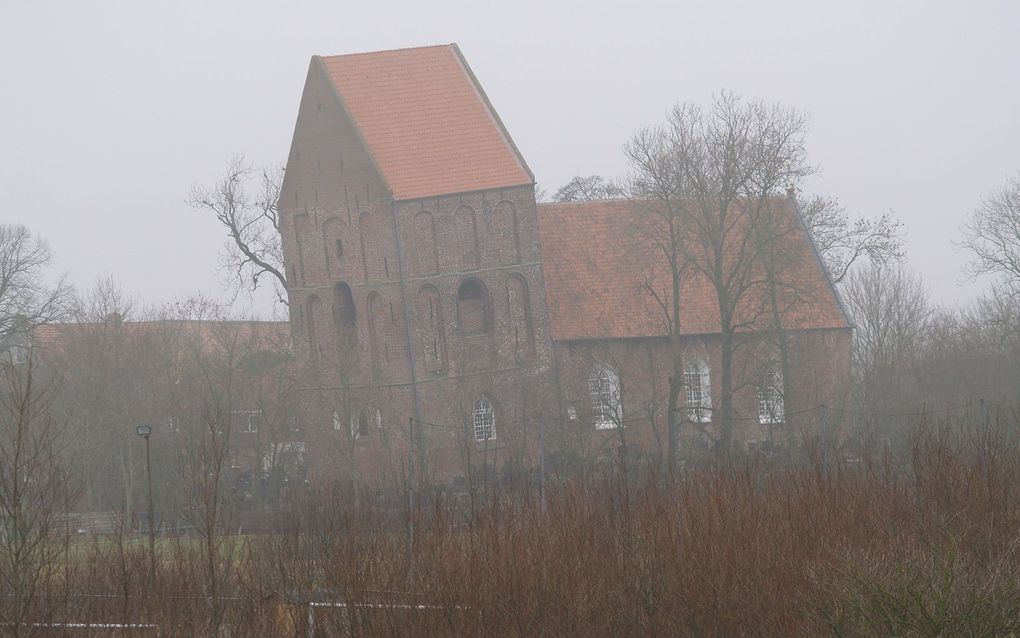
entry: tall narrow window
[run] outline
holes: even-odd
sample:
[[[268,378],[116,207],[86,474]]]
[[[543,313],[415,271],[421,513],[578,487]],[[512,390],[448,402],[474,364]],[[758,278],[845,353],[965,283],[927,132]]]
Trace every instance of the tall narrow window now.
[[[494,249],[497,265],[508,265],[520,262],[518,218],[516,208],[512,202],[503,200],[493,208],[491,222],[495,244]]]
[[[612,429],[622,426],[622,417],[619,381],[617,374],[609,367],[599,364],[591,372],[589,378],[589,387],[592,404],[592,410],[595,429],[599,430]]]
[[[313,295],[308,298],[306,305],[306,313],[307,331],[310,355],[310,359],[312,363],[317,363],[321,354],[317,331],[317,325],[319,318],[321,303],[317,296]]]
[[[299,285],[304,285],[307,283],[306,274],[306,268],[308,265],[308,244],[315,241],[315,237],[308,214],[304,213],[294,215],[293,220],[295,231],[295,239],[297,247],[298,259],[298,281]]]
[[[460,271],[478,269],[478,241],[475,212],[471,207],[461,207],[454,214],[454,232],[450,238],[453,243],[451,253],[456,256],[456,268]]]
[[[336,217],[331,217],[324,222],[322,228],[325,263],[328,270],[332,277],[339,277],[343,276],[343,246],[341,237],[341,233],[343,229],[343,224],[340,218]]]
[[[687,409],[688,419],[693,422],[710,422],[712,405],[710,386],[709,370],[707,364],[699,359],[689,362],[684,373],[684,380],[686,389]]]
[[[363,274],[366,281],[370,281],[376,276],[374,262],[372,260],[372,268],[370,269],[369,249],[375,247],[374,240],[374,236],[372,232],[372,219],[368,213],[362,213],[359,218],[359,234],[361,258]]]
[[[472,415],[473,417],[473,428],[475,440],[481,442],[495,440],[496,436],[495,426],[494,411],[491,402],[488,398],[483,396],[475,402]]]
[[[530,301],[526,282],[522,276],[515,274],[509,277],[506,283],[506,290],[509,334],[514,346],[515,355],[518,360],[528,360],[534,355],[534,344],[530,308]]]
[[[426,211],[421,211],[414,216],[412,225],[413,233],[410,240],[412,268],[414,273],[424,275],[433,274],[438,271],[434,221],[432,214]]]
[[[487,294],[483,285],[479,280],[469,279],[460,286],[457,297],[458,326],[462,334],[469,335],[485,333],[489,331]]]
[[[383,302],[380,295],[376,292],[371,292],[368,298],[368,314],[370,347],[373,371],[378,375],[381,371],[381,367],[388,353],[388,349],[385,342],[387,331]]]
[[[778,364],[772,362],[767,365],[762,373],[761,383],[758,387],[758,408],[760,424],[775,424],[784,422],[785,418],[784,391],[782,373]]]
[[[418,291],[416,308],[420,339],[419,351],[425,368],[433,372],[439,372],[443,370],[445,365],[445,337],[443,327],[441,301],[438,291],[431,286],[426,286]]]
[[[344,281],[334,285],[334,294],[333,315],[337,338],[337,356],[341,359],[350,354],[357,344],[356,312],[350,287]]]

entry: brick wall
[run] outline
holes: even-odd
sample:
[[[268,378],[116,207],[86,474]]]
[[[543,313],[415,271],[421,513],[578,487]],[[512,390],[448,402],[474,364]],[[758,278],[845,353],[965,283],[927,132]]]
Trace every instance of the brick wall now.
[[[551,385],[552,349],[540,262],[536,203],[531,185],[394,203],[328,80],[313,61],[302,100],[281,200],[283,246],[287,265],[292,328],[307,397],[304,408],[316,440],[310,452],[323,477],[348,475],[396,479],[391,470],[407,459],[407,419],[414,415],[414,392],[418,394],[420,419],[431,424],[419,427],[426,470],[443,475],[456,474],[478,454],[524,454],[516,424],[553,410],[535,398]],[[471,422],[473,405],[483,395],[494,408],[496,439],[475,442]],[[352,437],[352,422],[371,422]]]
[[[652,338],[552,343],[533,186],[525,186],[394,202],[318,60],[313,60],[303,95],[280,204],[293,338],[298,357],[313,481],[349,477],[377,484],[400,485],[409,461],[409,424],[418,398],[417,467],[437,483],[471,475],[468,468],[536,465],[540,428],[549,459],[604,458],[625,444],[648,456],[664,455],[667,438],[664,412],[670,359],[664,340]],[[794,358],[801,362],[789,384],[797,390],[787,412],[804,405],[844,405],[849,385],[849,330],[798,333],[792,344]],[[588,376],[597,362],[610,367],[618,374],[626,428],[597,430],[592,426]],[[747,420],[738,437],[761,441],[756,392],[748,373],[756,355],[750,355],[735,368],[738,379],[737,410]],[[718,345],[714,336],[688,338],[690,354],[704,358],[718,383]],[[476,440],[472,414],[482,397],[492,407],[495,438]]]
[[[556,446],[561,446],[568,457],[591,460],[614,458],[622,443],[632,448],[631,453],[650,458],[663,458],[668,449],[667,400],[671,361],[668,344],[662,337],[595,341],[566,341],[555,344],[562,399],[557,429],[553,435]],[[784,380],[787,393],[784,408],[799,437],[805,433],[820,432],[824,418],[832,436],[840,436],[846,419],[843,410],[849,406],[851,337],[850,329],[798,331],[790,335],[791,378]],[[763,362],[776,357],[775,348],[764,342],[746,341],[734,359],[734,440],[738,446],[756,445],[773,437],[776,443],[785,444],[789,429],[784,422],[771,428],[758,422],[758,386]],[[609,367],[616,375],[620,388],[622,428],[596,429],[588,378],[597,365]],[[718,335],[685,337],[683,346],[685,361],[701,360],[708,366],[711,396],[717,401],[720,395],[720,347]],[[687,430],[680,445],[698,444],[691,435],[692,426],[685,426]],[[828,406],[825,417],[820,406]]]

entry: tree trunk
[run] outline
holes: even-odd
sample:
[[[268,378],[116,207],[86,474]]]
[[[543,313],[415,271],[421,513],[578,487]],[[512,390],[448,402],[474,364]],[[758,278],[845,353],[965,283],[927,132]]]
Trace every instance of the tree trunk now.
[[[733,367],[734,339],[733,330],[729,326],[729,322],[724,320],[724,326],[721,335],[721,367],[719,415],[718,423],[719,431],[719,437],[716,444],[716,451],[721,456],[728,456],[732,443],[733,393]]]

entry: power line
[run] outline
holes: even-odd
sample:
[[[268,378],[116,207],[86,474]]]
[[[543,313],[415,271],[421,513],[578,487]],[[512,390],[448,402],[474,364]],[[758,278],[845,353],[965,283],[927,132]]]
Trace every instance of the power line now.
[[[964,403],[938,410],[934,410],[924,409],[920,411],[894,413],[870,412],[860,411],[848,408],[843,408],[829,407],[831,410],[860,417],[875,417],[892,418],[942,415],[962,409],[972,407],[980,404],[980,401],[971,401]]]

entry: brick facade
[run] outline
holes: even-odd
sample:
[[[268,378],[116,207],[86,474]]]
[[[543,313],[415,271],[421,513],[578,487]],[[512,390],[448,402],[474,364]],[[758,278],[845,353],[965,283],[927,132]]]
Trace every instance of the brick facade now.
[[[455,46],[311,60],[279,203],[294,342],[300,364],[313,479],[349,478],[397,485],[405,478],[409,460],[432,481],[470,480],[478,467],[521,468],[532,466],[541,446],[548,460],[610,455],[623,434],[651,456],[661,449],[664,423],[655,406],[664,401],[668,355],[662,338],[555,339],[548,304],[540,216],[529,171]],[[429,86],[442,85],[451,93],[472,96],[489,116],[471,119],[475,106],[462,106],[465,133],[444,119],[450,106],[422,115],[418,133],[407,133],[407,121],[381,126],[389,118],[412,116],[388,112],[390,101],[372,102],[371,79],[376,73],[385,98],[394,74],[418,63],[421,73],[441,74]],[[798,334],[793,342],[815,369],[803,371],[806,400],[839,404],[849,383],[849,330],[845,327]],[[595,364],[611,367],[619,378],[625,428],[600,431],[585,423],[590,402],[589,373]],[[437,159],[425,172],[437,181],[480,188],[436,195],[392,149],[395,143],[430,145],[432,138],[446,140],[428,155]],[[479,154],[479,161],[467,170],[456,151],[477,143],[479,126],[506,147]],[[714,336],[689,336],[690,345],[714,366]],[[754,414],[755,396],[741,391],[741,413]]]

